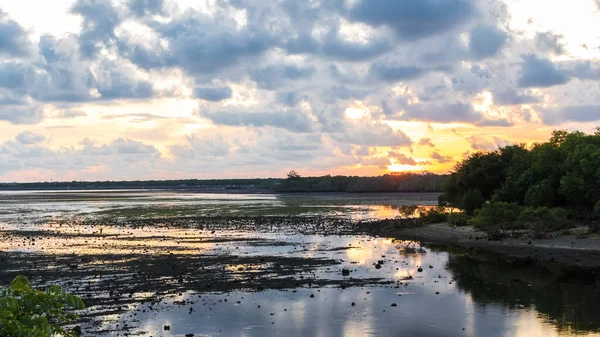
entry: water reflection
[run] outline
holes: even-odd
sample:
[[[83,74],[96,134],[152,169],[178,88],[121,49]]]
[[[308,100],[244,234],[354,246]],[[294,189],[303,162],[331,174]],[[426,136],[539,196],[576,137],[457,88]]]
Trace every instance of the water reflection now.
[[[530,266],[516,268],[494,261],[476,259],[461,253],[449,253],[420,247],[417,243],[382,238],[297,236],[289,240],[312,243],[297,250],[289,250],[286,254],[342,258],[342,267],[352,270],[349,277],[382,277],[394,281],[388,286],[344,288],[301,288],[293,290],[269,290],[258,292],[200,293],[191,291],[175,296],[163,298],[159,304],[143,304],[114,321],[106,323],[106,328],[122,326],[134,318],[139,321],[139,326],[130,332],[142,335],[183,336],[187,334],[206,336],[441,336],[449,337],[468,336],[510,337],[598,335],[600,300],[597,286],[589,285],[556,283],[566,277],[563,271],[551,271],[545,268]],[[316,273],[321,278],[343,278],[337,268],[328,268]],[[244,266],[229,266],[233,271]],[[166,324],[171,328],[168,332],[163,331]]]

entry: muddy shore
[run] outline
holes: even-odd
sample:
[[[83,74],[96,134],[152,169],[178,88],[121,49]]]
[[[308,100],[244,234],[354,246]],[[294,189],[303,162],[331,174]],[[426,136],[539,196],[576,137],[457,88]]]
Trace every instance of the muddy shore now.
[[[583,239],[562,235],[541,239],[537,239],[524,235],[519,238],[510,238],[497,241],[487,240],[485,233],[477,231],[470,227],[460,227],[452,228],[446,223],[441,223],[424,226],[398,229],[382,228],[376,235],[419,241],[424,244],[431,244],[462,248],[497,254],[507,259],[535,262],[551,262],[589,269],[600,269],[600,238],[594,237]]]

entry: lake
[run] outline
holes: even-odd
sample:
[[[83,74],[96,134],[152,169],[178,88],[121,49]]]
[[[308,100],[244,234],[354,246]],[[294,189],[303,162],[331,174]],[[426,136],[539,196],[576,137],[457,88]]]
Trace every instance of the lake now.
[[[536,264],[509,264],[493,256],[450,248],[422,245],[418,242],[356,234],[348,230],[356,221],[396,217],[400,205],[413,204],[432,206],[436,204],[437,194],[221,194],[156,191],[52,191],[0,192],[0,276],[3,285],[20,272],[40,287],[57,283],[82,297],[88,306],[80,323],[85,335],[118,336],[128,335],[151,336],[541,336],[600,336],[600,292],[598,282],[586,272]]]

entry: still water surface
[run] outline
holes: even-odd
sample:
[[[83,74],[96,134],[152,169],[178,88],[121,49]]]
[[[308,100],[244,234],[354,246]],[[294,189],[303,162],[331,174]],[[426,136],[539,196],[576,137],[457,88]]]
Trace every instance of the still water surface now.
[[[299,271],[294,278],[311,277],[317,280],[380,279],[386,284],[351,287],[304,287],[280,290],[213,292],[195,290],[155,297],[150,301],[127,304],[124,313],[103,316],[97,330],[108,336],[117,336],[126,333],[143,336],[323,336],[331,337],[370,336],[507,336],[600,336],[600,293],[597,282],[571,275],[570,281],[556,279],[565,273],[552,267],[532,265],[514,266],[475,253],[424,246],[414,242],[354,235],[336,236],[290,234],[227,230],[200,234],[228,240],[208,243],[188,239],[200,231],[186,228],[105,228],[102,236],[94,237],[98,230],[94,226],[58,227],[47,224],[50,220],[65,217],[208,215],[269,215],[336,216],[354,219],[395,217],[399,204],[435,205],[436,194],[372,194],[274,195],[237,195],[134,191],[94,191],[90,192],[0,192],[0,226],[5,230],[41,230],[49,233],[86,234],[82,236],[51,236],[37,240],[35,244],[25,246],[15,240],[0,241],[0,249],[5,252],[25,252],[32,254],[95,256],[107,245],[113,255],[141,251],[148,255],[175,254],[203,254],[208,256],[279,257],[338,260],[339,265],[319,267],[307,274]],[[55,281],[77,290],[77,282],[59,273]],[[223,265],[224,269],[236,270],[247,266]],[[342,275],[341,269],[350,269],[350,275]],[[261,240],[244,242],[240,238]]]

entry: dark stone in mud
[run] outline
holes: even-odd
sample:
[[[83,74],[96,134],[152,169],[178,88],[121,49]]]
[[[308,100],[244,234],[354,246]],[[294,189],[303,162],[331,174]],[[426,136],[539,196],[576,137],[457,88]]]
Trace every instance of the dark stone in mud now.
[[[342,275],[345,276],[349,276],[350,272],[350,270],[346,269],[342,269]]]
[[[185,337],[194,337],[194,336],[193,332],[192,334],[186,334]]]
[[[418,267],[417,271],[419,272],[423,272],[423,269],[420,267]]]
[[[170,331],[170,329],[171,329],[169,325],[165,325],[164,327],[164,331]]]
[[[355,306],[356,305],[354,301],[353,303],[352,301],[351,306]]]
[[[312,295],[311,293],[310,298],[314,298],[315,297],[313,293]]]
[[[379,263],[375,265],[376,270],[377,269],[381,269],[381,263],[380,265]]]
[[[397,304],[396,303],[392,303],[391,306],[392,307],[397,307]]]

